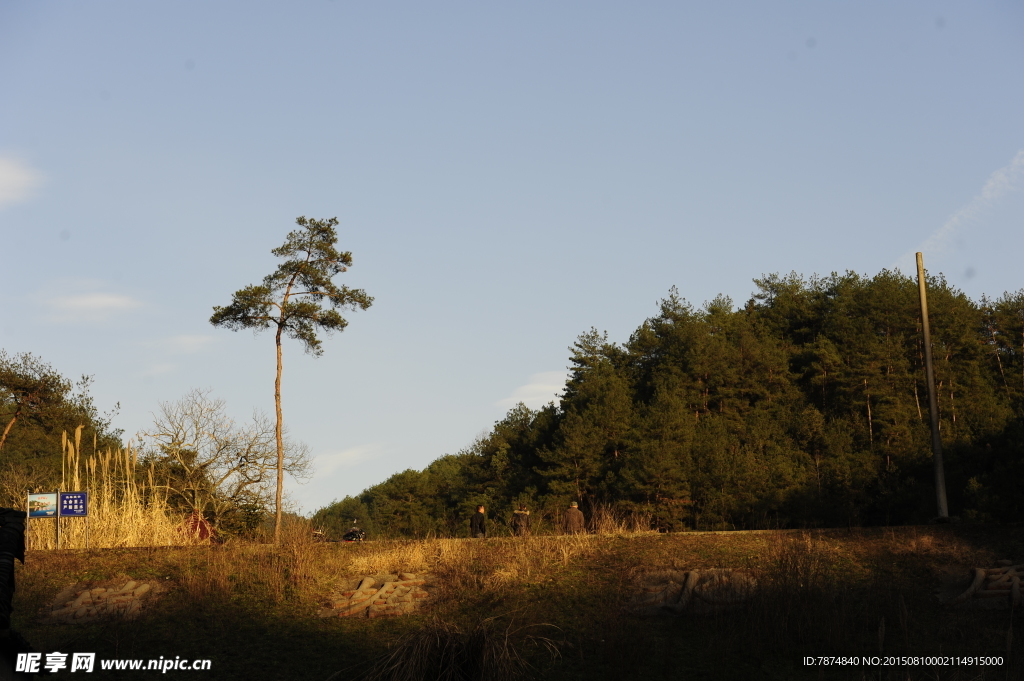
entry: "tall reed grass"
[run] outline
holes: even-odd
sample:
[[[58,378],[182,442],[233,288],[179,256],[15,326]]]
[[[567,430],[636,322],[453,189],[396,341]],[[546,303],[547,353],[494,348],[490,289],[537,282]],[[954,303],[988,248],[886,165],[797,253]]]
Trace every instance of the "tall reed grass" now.
[[[631,511],[623,511],[610,504],[590,504],[589,511],[589,517],[586,522],[589,529],[596,534],[629,534],[652,533],[657,531],[652,529],[652,516],[649,512]]]
[[[183,517],[168,506],[165,492],[157,483],[153,467],[140,467],[137,450],[129,444],[124,449],[97,451],[83,460],[81,437],[82,427],[78,426],[72,438],[62,433],[62,477],[59,491],[85,491],[89,493],[87,518],[29,519],[26,535],[28,549],[56,549],[56,523],[60,522],[60,548],[102,548],[186,545],[195,544],[197,539],[183,526]]]

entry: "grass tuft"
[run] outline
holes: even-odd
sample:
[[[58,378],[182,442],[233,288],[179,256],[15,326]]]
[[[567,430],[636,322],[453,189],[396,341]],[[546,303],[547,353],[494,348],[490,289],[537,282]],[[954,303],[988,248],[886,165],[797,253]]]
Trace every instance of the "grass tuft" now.
[[[366,670],[354,677],[360,681],[518,681],[535,677],[538,669],[527,660],[532,654],[554,659],[559,656],[560,643],[548,637],[527,633],[532,630],[550,625],[534,625],[515,628],[512,620],[503,625],[497,617],[483,619],[467,632],[451,622],[434,617],[421,627],[403,636],[384,654],[371,662]],[[333,674],[330,679],[349,678],[347,669]]]

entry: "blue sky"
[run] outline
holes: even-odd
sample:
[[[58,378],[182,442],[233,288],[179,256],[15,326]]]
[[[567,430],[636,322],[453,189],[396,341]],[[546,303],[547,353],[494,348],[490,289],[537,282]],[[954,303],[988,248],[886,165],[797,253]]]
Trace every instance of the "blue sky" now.
[[[36,2],[8,0],[0,12],[0,348],[37,353],[67,375],[93,374],[100,408],[122,404],[116,423],[130,434],[146,426],[159,402],[178,399],[191,388],[212,388],[237,418],[273,409],[273,338],[214,329],[207,323],[213,307],[275,268],[272,254],[299,215],[340,218],[340,247],[353,252],[356,265],[337,281],[367,290],[377,300],[313,360],[294,343],[285,348],[284,411],[293,434],[311,447],[318,473],[310,483],[288,489],[306,512],[466,446],[519,399],[538,407],[560,389],[572,340],[592,326],[623,342],[674,285],[696,305],[722,292],[743,303],[753,291],[752,279],[771,272],[822,273],[912,266],[913,252],[924,249],[926,264],[974,297],[1024,289],[1024,4],[1009,2],[544,2],[482,3]]]

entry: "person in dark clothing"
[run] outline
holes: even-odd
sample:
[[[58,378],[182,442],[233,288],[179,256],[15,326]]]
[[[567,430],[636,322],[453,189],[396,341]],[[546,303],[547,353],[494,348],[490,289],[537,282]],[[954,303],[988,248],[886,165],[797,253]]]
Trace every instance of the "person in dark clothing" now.
[[[470,529],[470,536],[473,538],[486,538],[486,522],[485,509],[483,505],[479,505],[476,512],[471,518]]]
[[[529,534],[530,524],[529,512],[525,505],[520,505],[519,509],[515,510],[511,522],[511,526],[514,536],[526,536]]]
[[[580,534],[585,532],[585,521],[583,513],[579,511],[577,502],[572,502],[563,517],[563,529],[566,534]]]
[[[15,588],[14,571],[14,560],[24,563],[25,557],[25,531],[26,513],[17,509],[0,508],[0,679],[35,678],[30,674],[22,674],[15,671],[19,653],[31,653],[35,652],[30,644],[17,631],[10,629],[10,622]]]
[[[24,564],[25,556],[25,542],[24,538],[27,513],[15,509],[1,508],[0,513],[0,632],[10,629],[10,621],[15,585],[15,575],[14,564],[15,558]]]

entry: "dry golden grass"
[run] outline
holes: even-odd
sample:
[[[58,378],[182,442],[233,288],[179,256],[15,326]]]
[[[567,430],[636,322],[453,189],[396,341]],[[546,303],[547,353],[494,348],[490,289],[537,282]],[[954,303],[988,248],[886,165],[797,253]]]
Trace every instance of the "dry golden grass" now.
[[[623,513],[608,504],[598,504],[591,507],[587,523],[592,533],[600,535],[630,535],[650,533],[657,533],[650,529],[652,525],[651,514],[638,512]]]
[[[441,618],[441,628],[469,636],[481,620],[497,616],[523,624],[551,623],[553,637],[573,644],[562,651],[579,673],[554,665],[549,678],[637,678],[638,670],[652,678],[681,664],[692,678],[805,678],[799,661],[804,655],[877,654],[1003,654],[1008,662],[997,670],[972,670],[972,678],[1003,681],[1024,670],[1019,646],[1013,647],[1010,613],[944,609],[933,596],[941,569],[990,564],[998,559],[1024,557],[1019,531],[981,528],[916,528],[715,534],[536,536],[521,538],[437,539],[339,544],[313,542],[308,523],[297,521],[285,525],[282,546],[230,543],[218,546],[98,551],[32,552],[20,573],[17,612],[33,613],[70,581],[100,579],[119,574],[145,578],[168,578],[173,587],[145,631],[174,632],[184,622],[204,622],[207,649],[254,646],[231,658],[234,672],[222,666],[223,678],[298,678],[265,672],[273,654],[241,635],[264,623],[268,633],[296,647],[319,642],[303,661],[304,678],[324,679],[353,660],[380,656],[388,643],[416,642],[407,636],[427,623],[421,616],[388,620],[316,619],[315,613],[338,581],[363,575],[409,571],[433,573],[436,599],[427,616]],[[756,598],[738,608],[707,614],[635,620],[621,610],[640,573],[662,568],[692,569],[741,568],[756,576],[760,588]],[[57,631],[33,624],[24,613],[18,626],[42,649],[61,649]],[[919,669],[897,679],[955,679],[948,671]],[[143,633],[138,645],[162,652],[163,639]],[[339,661],[336,651],[355,639],[364,647]],[[750,675],[751,659],[755,672],[769,668],[775,676]],[[94,639],[98,650],[115,636]]]
[[[89,495],[89,518],[33,519],[28,522],[25,541],[30,549],[52,549],[56,547],[56,523],[60,522],[60,548],[103,548],[190,545],[196,543],[196,539],[183,529],[183,518],[168,507],[165,496],[154,480],[152,468],[140,472],[137,451],[130,446],[114,451],[99,452],[83,461],[81,455],[81,426],[75,432],[73,441],[64,433],[62,438],[63,464],[61,491],[87,491]]]
[[[296,540],[292,545],[294,560],[303,560],[316,565],[316,570],[334,575],[368,575],[404,572],[433,573],[449,587],[456,589],[468,586],[491,589],[549,577],[553,566],[568,567],[571,563],[593,556],[603,539],[595,535],[555,536],[502,537],[484,540],[445,538],[382,541],[343,545],[322,544]]]
[[[545,662],[559,658],[560,643],[542,634],[551,633],[544,625],[516,626],[513,621],[503,621],[498,618],[484,618],[467,631],[449,621],[433,618],[421,627],[405,635],[369,665],[368,669],[354,676],[349,669],[343,669],[328,677],[327,681],[339,681],[345,678],[354,678],[360,681],[422,681],[426,679],[460,680],[517,681],[537,676],[539,669],[528,660],[528,653],[542,651],[540,658]]]
[[[346,567],[349,571],[359,574],[373,574],[407,572],[420,572],[428,569],[428,557],[425,548],[425,541],[390,541],[365,544],[366,548],[357,555],[352,558]]]

